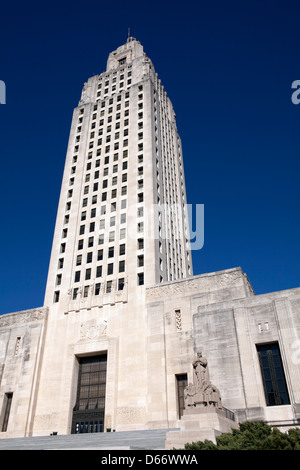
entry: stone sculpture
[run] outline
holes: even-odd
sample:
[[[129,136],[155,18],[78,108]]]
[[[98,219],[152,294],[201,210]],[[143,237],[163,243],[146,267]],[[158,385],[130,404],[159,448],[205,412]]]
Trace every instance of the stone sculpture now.
[[[185,408],[192,407],[196,407],[213,406],[219,409],[222,409],[221,398],[219,390],[210,382],[208,368],[207,359],[202,356],[202,351],[197,351],[197,357],[193,363],[193,383],[189,383],[184,392]]]

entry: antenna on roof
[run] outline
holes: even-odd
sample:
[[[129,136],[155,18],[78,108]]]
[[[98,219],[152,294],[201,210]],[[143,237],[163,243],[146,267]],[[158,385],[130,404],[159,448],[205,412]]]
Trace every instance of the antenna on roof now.
[[[130,28],[128,28],[128,40],[130,36]]]

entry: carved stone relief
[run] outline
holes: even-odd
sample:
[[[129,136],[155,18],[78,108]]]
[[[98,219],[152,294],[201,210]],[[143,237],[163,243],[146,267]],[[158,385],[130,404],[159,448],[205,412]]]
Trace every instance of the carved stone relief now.
[[[80,340],[88,340],[97,338],[101,336],[106,336],[107,326],[107,321],[105,320],[101,320],[97,322],[95,321],[89,321],[81,324],[80,329]]]

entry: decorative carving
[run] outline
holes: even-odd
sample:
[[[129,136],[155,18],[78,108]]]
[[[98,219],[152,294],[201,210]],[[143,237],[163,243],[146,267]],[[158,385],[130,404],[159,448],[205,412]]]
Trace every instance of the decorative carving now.
[[[202,352],[198,350],[196,359],[193,363],[193,384],[190,383],[185,389],[184,392],[185,407],[195,407],[213,406],[222,409],[221,398],[219,390],[210,382],[209,375],[207,360],[206,358],[202,356]]]
[[[198,277],[169,283],[165,285],[154,286],[146,289],[147,300],[151,301],[156,298],[160,298],[164,295],[168,297],[180,294],[194,293],[196,291],[200,293],[209,292],[238,284],[241,280],[241,270],[233,270],[220,273],[216,273],[212,275],[201,275]]]
[[[145,409],[142,407],[121,407],[117,409],[118,418],[118,422],[121,424],[131,424],[142,421],[141,420],[141,419],[145,419]]]
[[[176,330],[178,331],[182,331],[182,323],[181,310],[177,309],[179,310],[175,310],[175,314]]]
[[[88,322],[81,324],[80,331],[80,340],[93,339],[94,339],[100,336],[104,336],[106,335],[107,325],[107,321],[105,320],[101,320],[97,323],[93,322]]]
[[[47,307],[38,308],[27,310],[21,311],[13,313],[1,315],[0,318],[0,328],[17,324],[23,324],[31,322],[41,321],[45,321],[47,319],[48,309]]]

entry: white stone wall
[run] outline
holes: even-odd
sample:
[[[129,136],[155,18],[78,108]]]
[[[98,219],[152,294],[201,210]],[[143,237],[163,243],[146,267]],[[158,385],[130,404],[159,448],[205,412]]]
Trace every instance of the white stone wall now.
[[[30,436],[32,433],[38,389],[38,382],[42,359],[44,343],[44,339],[47,317],[47,308],[37,308],[0,316],[0,438]],[[1,432],[4,418],[5,394],[12,393],[12,402],[7,430],[6,432]]]
[[[228,301],[206,306],[198,306],[198,312],[194,317],[194,331],[196,348],[201,349],[209,361],[212,380],[221,390],[224,406],[237,411],[241,419],[261,419],[270,422],[276,422],[280,421],[293,422],[299,418],[299,400],[300,384],[299,359],[297,355],[299,350],[299,333],[300,289],[294,289],[285,291],[250,297],[242,300]],[[256,345],[274,343],[278,343],[282,359],[291,405],[266,406],[262,380]]]

